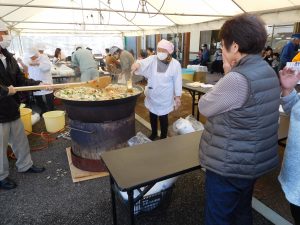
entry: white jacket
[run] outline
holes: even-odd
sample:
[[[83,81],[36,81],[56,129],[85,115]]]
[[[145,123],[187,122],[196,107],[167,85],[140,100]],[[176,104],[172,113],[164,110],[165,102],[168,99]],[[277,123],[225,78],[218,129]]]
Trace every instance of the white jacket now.
[[[53,83],[51,72],[51,67],[52,65],[47,55],[42,54],[34,61],[40,63],[39,66],[33,66],[29,65],[31,61],[31,59],[29,58],[26,63],[28,67],[28,71],[29,75],[30,78],[36,80],[40,80],[44,83],[50,84],[54,84]],[[40,91],[36,91],[32,94],[37,95],[44,95],[52,93],[53,91],[46,90],[42,90]]]
[[[172,59],[165,73],[161,73],[157,72],[157,61],[158,59],[156,55],[154,55],[144,59],[137,62],[142,66],[136,72],[137,74],[142,75],[148,79],[148,84],[146,88],[145,94],[146,96],[145,101],[145,105],[148,110],[153,113],[159,116],[168,114],[173,111],[174,107],[174,96],[181,96],[182,92],[182,82],[181,67],[180,63],[176,60]]]

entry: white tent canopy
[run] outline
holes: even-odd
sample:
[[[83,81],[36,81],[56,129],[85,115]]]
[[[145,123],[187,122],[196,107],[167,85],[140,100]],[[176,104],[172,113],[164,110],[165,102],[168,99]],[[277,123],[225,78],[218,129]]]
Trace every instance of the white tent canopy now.
[[[284,12],[291,11],[295,12],[288,15],[289,19],[295,21],[299,18],[300,0],[216,0],[84,0],[0,0],[0,17],[12,30],[22,34],[40,34],[44,33],[65,34],[117,34],[121,35],[125,33],[139,34],[144,33],[155,33],[155,31],[166,28],[170,30],[182,27],[188,27],[192,24],[204,25],[215,24],[219,25],[219,21],[231,16],[245,12],[264,14],[265,16],[272,15],[270,19],[274,20],[273,24],[284,22],[277,15]]]

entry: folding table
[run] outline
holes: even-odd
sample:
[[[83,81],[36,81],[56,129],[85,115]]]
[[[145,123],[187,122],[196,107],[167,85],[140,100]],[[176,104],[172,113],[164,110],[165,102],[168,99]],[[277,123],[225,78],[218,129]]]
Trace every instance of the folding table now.
[[[115,186],[121,191],[126,191],[128,195],[128,201],[130,217],[130,224],[135,225],[134,210],[134,204],[146,194],[157,182],[193,171],[200,168],[199,155],[199,145],[202,132],[197,131],[192,133],[176,136],[161,140],[135,146],[107,152],[103,153],[101,157],[107,168],[110,174],[111,194],[112,201],[113,223],[115,225],[117,224],[116,206],[115,195],[116,190]],[[133,190],[142,187],[146,187],[142,193],[137,198],[133,198]]]

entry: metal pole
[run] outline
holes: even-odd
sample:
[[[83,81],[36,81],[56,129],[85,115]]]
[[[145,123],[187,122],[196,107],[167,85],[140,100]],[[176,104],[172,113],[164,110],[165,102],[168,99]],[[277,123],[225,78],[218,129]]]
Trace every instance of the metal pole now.
[[[101,3],[106,5],[106,7],[109,7],[109,9],[105,9],[91,8],[71,7],[61,6],[57,6],[37,5],[29,5],[2,3],[1,2],[0,6],[21,7],[32,8],[38,8],[57,9],[62,9],[79,10],[96,11],[107,12],[126,13],[131,13],[148,14],[152,15],[152,14],[176,16],[197,16],[216,17],[232,17],[232,15],[209,14],[194,14],[174,13],[165,13],[159,12],[161,13],[155,12],[145,12],[139,11],[121,10],[117,10],[113,9],[101,1]]]
[[[15,21],[9,20],[4,22],[11,23],[22,23],[31,24],[29,23],[36,24],[56,24],[73,25],[80,25],[83,23],[77,22],[59,22],[41,21],[25,21],[19,22],[21,21]],[[104,25],[115,26],[136,26],[138,25],[128,24],[120,24],[98,23],[85,23],[85,25],[101,25],[106,26]],[[151,26],[155,27],[160,26],[158,27],[164,26],[168,26],[170,25],[154,24],[156,25],[148,24],[137,24],[140,26],[147,26],[151,27]],[[14,27],[14,24],[13,25]]]

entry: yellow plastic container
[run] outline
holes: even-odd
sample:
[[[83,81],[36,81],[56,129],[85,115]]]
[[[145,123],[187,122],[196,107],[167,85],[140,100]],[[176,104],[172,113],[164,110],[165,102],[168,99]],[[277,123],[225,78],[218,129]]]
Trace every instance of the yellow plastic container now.
[[[32,110],[28,108],[20,108],[20,114],[22,122],[23,122],[24,128],[26,135],[29,135],[32,131],[32,122],[31,120]]]
[[[43,118],[44,118],[46,129],[49,133],[53,133],[57,132],[61,130],[65,127],[65,113],[66,112],[57,110],[58,111],[50,111],[43,114]]]
[[[182,74],[182,79],[186,80],[193,81],[193,79],[194,75],[192,74]]]

